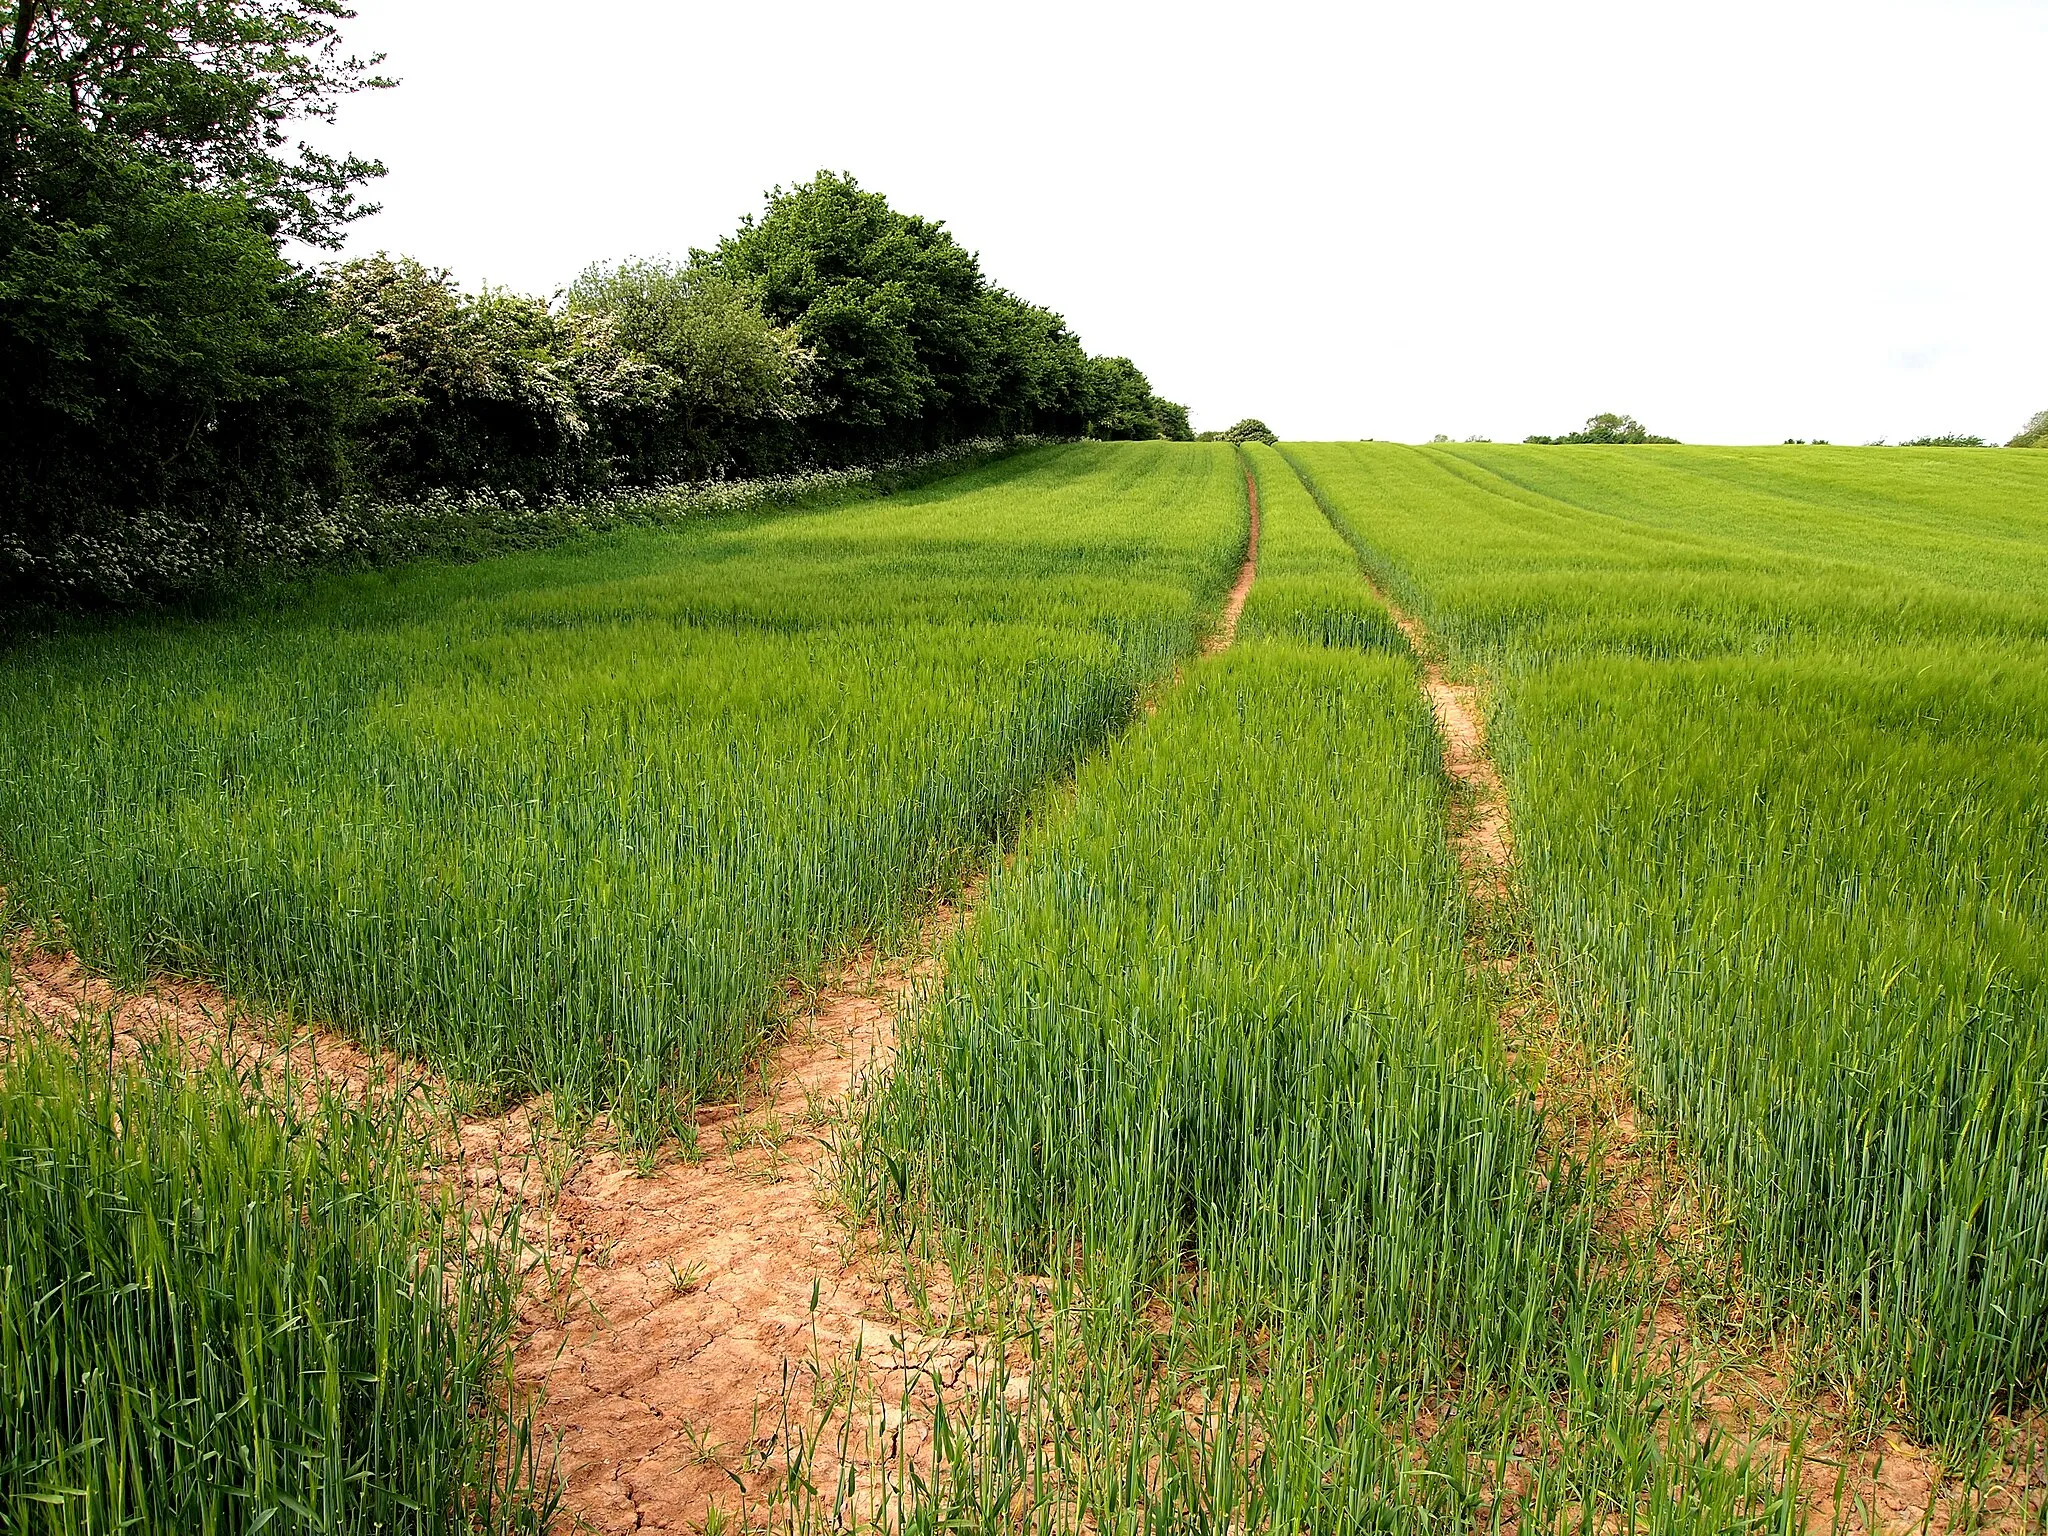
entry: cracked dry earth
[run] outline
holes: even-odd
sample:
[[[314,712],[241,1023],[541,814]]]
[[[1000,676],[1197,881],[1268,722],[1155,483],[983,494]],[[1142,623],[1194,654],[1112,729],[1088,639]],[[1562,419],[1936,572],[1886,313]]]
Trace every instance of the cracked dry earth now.
[[[76,958],[16,934],[9,946],[10,1024],[71,1031],[85,1020],[123,1057],[157,1041],[289,1084],[302,1099],[333,1090],[355,1097],[416,1089],[434,1165],[481,1208],[507,1195],[521,1204],[525,1275],[515,1356],[516,1381],[534,1405],[541,1439],[558,1447],[559,1531],[701,1531],[718,1508],[743,1528],[758,1521],[787,1476],[793,1448],[808,1480],[830,1494],[847,1461],[867,1491],[927,1462],[933,1387],[974,1389],[991,1363],[983,1340],[943,1322],[951,1297],[942,1275],[927,1276],[848,1230],[827,1188],[835,1137],[856,1088],[891,1056],[897,1016],[934,972],[938,947],[965,918],[965,900],[935,910],[903,959],[859,956],[814,997],[754,1080],[747,1101],[701,1115],[697,1159],[670,1161],[645,1177],[607,1146],[602,1122],[568,1142],[538,1099],[496,1115],[459,1115],[456,1096],[428,1072],[321,1027],[286,1030],[203,984],[164,978],[133,994],[89,974]]]
[[[1997,1426],[2009,1453],[1976,1497],[1946,1469],[1938,1453],[1890,1428],[1873,1439],[1849,1432],[1847,1405],[1831,1393],[1798,1390],[1790,1343],[1745,1332],[1723,1282],[1710,1297],[1690,1293],[1686,1275],[1728,1269],[1733,1257],[1705,1239],[1704,1198],[1669,1139],[1642,1130],[1630,1090],[1625,1047],[1595,1059],[1549,997],[1535,957],[1505,919],[1511,901],[1514,846],[1504,787],[1487,747],[1479,690],[1447,676],[1427,629],[1375,584],[1373,589],[1412,646],[1441,739],[1445,769],[1458,791],[1451,836],[1474,908],[1497,937],[1473,936],[1473,962],[1493,967],[1503,983],[1502,1033],[1515,1057],[1540,1064],[1539,1094],[1567,1127],[1577,1153],[1598,1152],[1610,1194],[1602,1231],[1650,1257],[1661,1296],[1639,1342],[1687,1374],[1707,1415],[1761,1460],[1782,1468],[1791,1455],[1787,1421],[1806,1425],[1804,1490],[1809,1530],[1879,1536],[1967,1530],[2014,1531],[2038,1528],[2048,1490],[2041,1423]]]
[[[810,1446],[809,1482],[829,1494],[842,1471],[839,1431],[855,1413],[845,1458],[867,1487],[923,1460],[929,1428],[918,1412],[935,1380],[952,1390],[980,1369],[981,1340],[943,1322],[951,1297],[942,1275],[913,1274],[900,1256],[876,1251],[832,1209],[829,1189],[835,1132],[854,1091],[891,1057],[896,1017],[937,965],[933,956],[944,935],[964,921],[965,904],[934,914],[911,961],[862,958],[826,992],[776,1055],[750,1105],[701,1120],[701,1157],[640,1177],[609,1151],[588,1156],[560,1189],[542,1241],[556,1261],[574,1260],[574,1274],[532,1299],[516,1362],[520,1382],[543,1393],[542,1426],[560,1435],[564,1509],[578,1529],[701,1531],[714,1508],[741,1517],[767,1506],[800,1448]],[[837,1419],[818,1435],[829,1408]]]

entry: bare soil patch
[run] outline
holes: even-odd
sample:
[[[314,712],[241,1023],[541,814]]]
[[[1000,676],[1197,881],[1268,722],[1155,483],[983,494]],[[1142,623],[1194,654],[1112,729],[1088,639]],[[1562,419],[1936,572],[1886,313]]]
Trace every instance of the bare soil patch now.
[[[18,932],[7,937],[12,1004],[33,1028],[71,1032],[88,1025],[117,1059],[133,1056],[149,1045],[165,1040],[200,1058],[216,1054],[239,1071],[290,1082],[307,1094],[320,1086],[341,1091],[358,1100],[371,1093],[434,1084],[432,1073],[399,1057],[371,1050],[337,1031],[317,1026],[294,1025],[240,1004],[216,988],[199,982],[159,976],[141,991],[125,991],[89,972],[71,952],[38,944],[30,934]]]
[[[460,1115],[456,1095],[430,1071],[321,1027],[289,1027],[201,983],[162,977],[133,993],[89,973],[74,955],[13,937],[6,1029],[86,1030],[118,1059],[163,1043],[197,1061],[218,1055],[266,1092],[412,1093],[432,1168],[483,1210],[508,1197],[522,1205],[523,1287],[514,1379],[535,1407],[538,1433],[557,1444],[563,1530],[703,1530],[715,1507],[749,1525],[790,1489],[791,1475],[830,1491],[848,1461],[865,1488],[927,1461],[934,1390],[977,1386],[987,1342],[949,1323],[947,1282],[849,1228],[832,1198],[830,1168],[852,1094],[893,1056],[897,1015],[935,973],[939,946],[966,917],[965,900],[936,909],[903,956],[859,955],[803,1008],[740,1102],[701,1115],[697,1153],[643,1175],[613,1148],[604,1120],[568,1135],[543,1098],[491,1115]]]
[[[543,1427],[560,1434],[565,1509],[588,1529],[701,1531],[714,1506],[732,1516],[756,1515],[786,1490],[793,1468],[813,1487],[830,1492],[848,1461],[864,1487],[922,1459],[929,1426],[886,1405],[926,1399],[932,1380],[955,1386],[983,1344],[951,1318],[947,1283],[848,1227],[830,1189],[834,1157],[851,1096],[892,1060],[897,1018],[936,971],[938,946],[966,918],[966,902],[935,912],[908,958],[861,957],[836,978],[773,1057],[748,1103],[704,1116],[698,1160],[676,1161],[643,1178],[608,1150],[583,1156],[543,1219],[551,1276],[531,1289],[516,1360],[519,1382],[541,1394]]]

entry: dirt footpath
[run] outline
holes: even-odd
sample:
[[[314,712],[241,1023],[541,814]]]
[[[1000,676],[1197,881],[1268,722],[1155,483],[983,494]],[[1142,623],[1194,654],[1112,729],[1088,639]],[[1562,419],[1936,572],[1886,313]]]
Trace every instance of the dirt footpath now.
[[[540,1435],[559,1446],[560,1530],[690,1531],[764,1523],[780,1502],[852,1484],[864,1512],[930,1459],[930,1409],[939,1391],[954,1399],[999,1370],[1013,1399],[1029,1391],[1021,1359],[993,1360],[988,1340],[963,1324],[945,1274],[884,1250],[847,1219],[833,1185],[857,1092],[892,1062],[898,1024],[936,977],[941,950],[972,912],[974,889],[932,913],[901,957],[860,956],[792,1010],[792,1024],[741,1103],[701,1114],[695,1156],[673,1156],[647,1173],[612,1150],[604,1121],[571,1132],[555,1124],[545,1098],[496,1114],[464,1114],[460,1091],[416,1065],[320,1027],[288,1029],[200,984],[165,979],[131,995],[87,974],[73,957],[16,938],[11,947],[15,1005],[43,1028],[108,1028],[117,1054],[166,1036],[196,1057],[217,1052],[239,1068],[289,1074],[296,1092],[406,1090],[419,1105],[434,1167],[482,1207],[510,1196],[522,1206],[525,1276],[515,1358],[516,1385],[535,1407]],[[1202,655],[1227,649],[1256,575],[1260,522],[1256,483],[1248,472],[1249,535],[1245,559]]]
[[[1599,1227],[1608,1238],[1649,1265],[1659,1297],[1639,1344],[1686,1372],[1707,1415],[1764,1462],[1781,1468],[1791,1456],[1787,1419],[1806,1426],[1804,1484],[1810,1530],[1888,1536],[1956,1530],[2013,1531],[2036,1528],[2048,1484],[2042,1425],[1998,1426],[2010,1450],[2006,1460],[1975,1496],[1945,1468],[1938,1451],[1888,1430],[1873,1441],[1847,1432],[1847,1406],[1830,1394],[1796,1389],[1798,1371],[1785,1338],[1761,1338],[1731,1315],[1728,1287],[1705,1299],[1690,1293],[1688,1277],[1726,1272],[1733,1256],[1713,1246],[1702,1193],[1669,1138],[1645,1134],[1639,1124],[1625,1045],[1597,1056],[1554,1005],[1536,958],[1517,931],[1511,910],[1514,844],[1502,779],[1487,749],[1479,689],[1449,677],[1426,626],[1373,586],[1413,649],[1442,743],[1444,767],[1456,790],[1450,835],[1478,922],[1467,949],[1470,962],[1493,970],[1502,982],[1501,1036],[1515,1059],[1539,1070],[1536,1092],[1572,1144],[1574,1155],[1599,1157],[1609,1203]]]

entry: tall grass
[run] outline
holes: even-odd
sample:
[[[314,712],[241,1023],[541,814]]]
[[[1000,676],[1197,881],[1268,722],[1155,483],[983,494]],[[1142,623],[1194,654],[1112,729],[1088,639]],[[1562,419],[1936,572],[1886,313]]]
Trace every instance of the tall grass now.
[[[1078,1247],[1098,1288],[1154,1289],[1190,1263],[1258,1309],[1341,1310],[1425,1390],[1455,1369],[1507,1372],[1539,1348],[1576,1268],[1571,1224],[1539,1189],[1533,1105],[1500,1072],[1489,1023],[1461,964],[1462,893],[1443,835],[1436,738],[1406,660],[1257,641],[1193,672],[1146,726],[1080,773],[1077,803],[993,885],[936,1001],[907,1039],[878,1121],[883,1146],[914,1169],[935,1213],[1001,1253],[1009,1268],[1039,1272]]]
[[[1315,646],[1335,646],[1406,653],[1407,644],[1385,608],[1362,582],[1356,553],[1334,527],[1278,453],[1262,443],[1250,443],[1239,449],[1257,476],[1264,530],[1257,577],[1240,619],[1240,635],[1292,640]]]
[[[1329,1525],[1443,1504],[1407,1466],[1406,1422],[1475,1384],[1556,1383],[1588,1256],[1585,1205],[1572,1176],[1540,1158],[1535,1106],[1509,1077],[1461,959],[1462,890],[1444,838],[1437,742],[1406,658],[1253,639],[1195,668],[1149,720],[1080,772],[1072,809],[1027,838],[1016,863],[996,877],[871,1114],[864,1154],[877,1186],[900,1193],[897,1219],[954,1229],[1000,1271],[1064,1274],[1089,1301],[1068,1359],[1034,1375],[1044,1439],[1070,1448],[1043,1500],[1051,1528],[1167,1529],[1199,1510],[1203,1529],[1257,1523]],[[1159,1297],[1176,1310],[1165,1331],[1146,1320]]]
[[[1398,448],[1289,447],[1382,578],[1423,614],[1459,664],[1490,670],[1501,683],[1495,732],[1513,803],[1523,887],[1539,937],[1583,1015],[1628,1029],[1645,1100],[1683,1135],[1728,1205],[1748,1283],[1816,1326],[1834,1380],[1871,1421],[1901,1411],[1929,1435],[1966,1443],[1991,1411],[2035,1400],[2048,1352],[2048,800],[2048,471],[2006,455],[1811,450]]]
[[[102,1055],[45,1039],[24,1044],[0,1076],[0,1474],[7,1529],[29,1533],[539,1531],[549,1513],[541,1459],[510,1399],[507,1342],[517,1279],[510,1266],[515,1217],[479,1228],[418,1188],[418,1165],[401,1116],[328,1101],[303,1110],[295,1093],[271,1096],[218,1065],[196,1073],[169,1051],[115,1067]]]
[[[1072,801],[1030,831],[948,959],[943,986],[907,1032],[894,1077],[871,1100],[851,1181],[889,1223],[946,1234],[959,1270],[1048,1277],[1017,1323],[1028,1375],[999,1372],[950,1410],[931,1470],[871,1508],[881,1527],[1145,1533],[1196,1530],[1783,1531],[1796,1523],[1797,1496],[1706,1425],[1685,1391],[1634,1347],[1645,1303],[1602,1254],[1589,1171],[1563,1158],[1499,1039],[1489,969],[1467,963],[1464,887],[1446,833],[1441,747],[1400,635],[1359,578],[1356,557],[1275,454],[1252,448],[1264,518],[1260,570],[1233,650],[1194,664],[1156,712],[1079,771]]]
[[[613,536],[548,554],[327,580],[302,597],[220,619],[132,624],[53,639],[0,656],[0,873],[14,917],[64,934],[91,961],[129,979],[155,967],[206,976],[247,997],[308,1010],[508,1093],[540,1089],[612,1104],[629,1135],[656,1139],[697,1101],[727,1091],[775,1025],[784,988],[865,939],[891,940],[1011,826],[1027,799],[1129,716],[1140,688],[1192,644],[1242,552],[1245,514],[1228,448],[1088,445],[1040,450],[885,502]]]

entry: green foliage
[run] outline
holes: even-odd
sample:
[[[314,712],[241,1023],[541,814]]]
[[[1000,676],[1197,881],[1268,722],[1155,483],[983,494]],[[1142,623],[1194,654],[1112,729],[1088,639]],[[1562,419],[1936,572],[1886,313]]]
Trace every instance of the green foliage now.
[[[71,600],[142,601],[219,583],[235,568],[288,556],[299,546],[315,499],[338,491],[345,436],[363,393],[370,365],[357,346],[321,335],[318,295],[278,254],[244,202],[193,189],[164,163],[143,159],[0,86],[0,599],[32,593]]]
[[[175,169],[178,185],[244,202],[262,230],[325,246],[338,245],[343,224],[376,210],[356,203],[353,188],[384,172],[378,163],[320,152],[301,142],[287,154],[285,124],[305,117],[332,120],[338,100],[359,90],[392,84],[370,73],[379,61],[343,55],[335,23],[355,14],[340,0],[15,0],[0,7],[0,32],[8,51],[0,76],[23,110],[60,115],[108,146],[107,154]]]
[[[1970,447],[1977,448],[1993,446],[1977,435],[1955,434],[1939,434],[1919,437],[1901,441],[1900,447]]]
[[[630,261],[588,268],[566,293],[566,319],[592,315],[606,322],[625,358],[643,360],[663,372],[658,392],[635,388],[615,391],[625,410],[610,405],[597,411],[620,475],[636,483],[703,474],[712,469],[754,464],[766,455],[748,451],[747,438],[797,420],[814,409],[807,383],[815,361],[791,328],[771,325],[751,293],[716,270],[658,261]]]
[[[516,1207],[475,1224],[419,1188],[420,1172],[403,1117],[326,1098],[303,1110],[291,1085],[245,1081],[218,1065],[195,1072],[167,1048],[136,1064],[109,1066],[106,1048],[17,1041],[0,1081],[0,1465],[12,1530],[55,1533],[118,1530],[341,1533],[541,1530],[548,1512],[534,1485],[541,1468],[523,1416],[510,1409],[508,1342],[516,1299]]]
[[[1089,358],[1084,392],[1087,436],[1103,440],[1148,440],[1195,441],[1186,407],[1154,395],[1148,379],[1129,358],[1119,357]],[[1215,434],[1204,434],[1204,440],[1215,440]]]
[[[1347,522],[1366,558],[1464,662],[1501,680],[1496,737],[1514,808],[1522,896],[1582,1020],[1628,1031],[1646,1103],[1679,1132],[1728,1205],[1749,1286],[1817,1328],[1829,1367],[1870,1415],[1900,1403],[1925,1434],[1968,1445],[1990,1412],[2030,1401],[2048,1363],[2048,1159],[2041,1086],[2048,1074],[2048,890],[2038,877],[2048,825],[2036,787],[2047,776],[2048,468],[2023,455],[1878,456],[1833,449],[1663,450],[1619,457],[1332,446],[1292,450]]]
[[[1602,413],[1589,417],[1582,431],[1556,436],[1531,435],[1523,440],[1530,444],[1675,444],[1676,439],[1651,434],[1632,417],[1613,413]]]
[[[1157,399],[1152,392],[1149,381],[1130,359],[1122,357],[1099,357],[1088,359],[1086,384],[1087,436],[1104,440],[1152,440],[1164,436]]]
[[[880,194],[863,190],[853,177],[821,172],[809,182],[771,192],[766,210],[693,261],[755,297],[770,324],[791,330],[811,357],[810,385],[821,408],[805,422],[804,436],[817,457],[830,462],[915,450],[958,437],[1019,432],[1073,433],[1087,415],[1088,359],[1061,319],[986,282],[976,257],[960,246],[940,222],[898,212]]]
[[[1231,455],[1095,445],[1045,450],[940,486],[847,511],[711,520],[538,557],[329,581],[302,600],[209,623],[144,622],[20,647],[0,661],[0,879],[19,918],[62,928],[89,961],[131,978],[157,967],[212,977],[240,996],[296,1006],[487,1084],[618,1104],[622,1133],[652,1144],[694,1100],[728,1091],[779,1021],[785,986],[867,939],[893,941],[1005,831],[1041,787],[1131,715],[1137,691],[1185,649],[1237,563]]]
[[[2048,446],[2048,411],[2036,412],[2021,430],[2005,445],[2011,448]]]
[[[1261,421],[1255,418],[1246,418],[1237,423],[1222,434],[1222,440],[1237,443],[1260,443],[1270,445],[1277,443],[1277,436]]]
[[[589,410],[590,385],[604,388],[622,411],[657,409],[669,390],[669,379],[618,349],[609,326],[568,324],[543,302],[497,291],[465,299],[446,272],[381,255],[340,264],[324,275],[331,333],[368,347],[377,361],[379,390],[372,414],[358,435],[359,470],[369,483],[402,492],[447,486],[502,486],[536,494],[603,483],[603,441]]]
[[[19,0],[0,14],[0,327],[0,601],[139,602],[221,585],[236,571],[297,555],[316,510],[339,491],[345,441],[369,372],[359,348],[323,336],[316,294],[276,250],[281,234],[330,243],[356,212],[351,189],[379,169],[365,161],[281,150],[287,118],[330,115],[337,98],[372,83],[366,63],[340,57],[332,23],[349,13],[333,0]]]
[[[895,213],[882,198],[829,175],[771,198],[767,214],[688,266],[638,261],[588,269],[561,304],[495,290],[465,296],[446,272],[383,255],[337,265],[314,283],[280,257],[283,236],[334,245],[374,164],[283,148],[286,121],[331,115],[340,96],[382,82],[338,49],[339,0],[21,0],[9,11],[0,113],[0,607],[130,605],[220,592],[264,570],[306,565],[326,549],[364,545],[350,507],[513,493],[529,502],[669,482],[882,464],[980,438],[1079,434],[1094,408],[1096,373],[1061,319],[993,286],[940,224]],[[1185,413],[1168,407],[1142,436],[1186,435]]]
[[[418,494],[435,488],[514,489],[531,496],[685,479],[746,467],[735,460],[749,432],[786,423],[801,411],[807,358],[790,333],[771,328],[747,295],[719,276],[645,262],[586,271],[562,308],[500,290],[465,296],[447,272],[381,254],[332,266],[322,275],[331,333],[361,344],[377,359],[379,395],[354,444],[357,477],[385,493]]]

